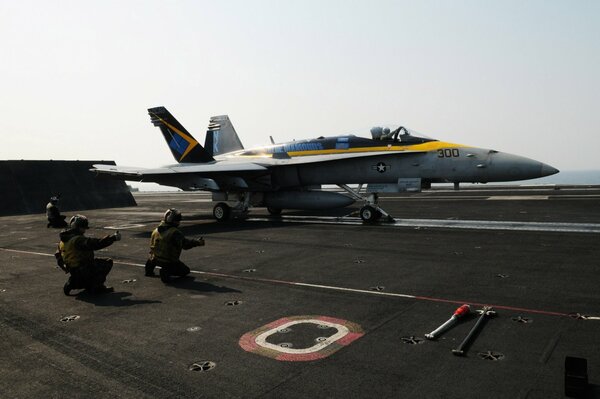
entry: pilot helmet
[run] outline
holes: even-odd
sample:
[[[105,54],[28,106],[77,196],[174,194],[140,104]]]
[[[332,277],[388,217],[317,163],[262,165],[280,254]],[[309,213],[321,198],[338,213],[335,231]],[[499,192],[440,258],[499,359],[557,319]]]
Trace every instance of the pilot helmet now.
[[[163,218],[164,222],[169,223],[167,224],[179,225],[182,219],[182,215],[180,211],[174,208],[169,208],[165,213]]]
[[[376,126],[374,128],[373,126],[370,130],[372,137],[372,138],[376,140],[381,138],[383,129],[381,128],[383,127]]]

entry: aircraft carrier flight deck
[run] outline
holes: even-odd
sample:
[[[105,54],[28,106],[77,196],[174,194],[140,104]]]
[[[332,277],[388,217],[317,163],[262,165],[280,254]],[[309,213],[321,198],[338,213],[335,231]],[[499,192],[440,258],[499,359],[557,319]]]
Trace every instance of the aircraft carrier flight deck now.
[[[253,209],[246,219],[223,223],[213,221],[210,195],[199,193],[135,193],[136,207],[81,211],[91,220],[88,235],[101,236],[119,230],[124,238],[95,255],[112,257],[115,263],[107,281],[116,291],[96,296],[80,291],[66,297],[61,290],[67,277],[57,266],[54,258],[59,230],[46,228],[45,214],[0,217],[0,397],[5,398],[425,398],[565,398],[565,357],[586,358],[589,385],[582,397],[600,398],[600,276],[600,186],[532,186],[528,187],[474,186],[455,191],[439,189],[409,194],[380,194],[380,205],[396,219],[395,223],[365,224],[354,214],[359,205],[330,212],[284,211],[280,217],[269,215],[265,209]],[[168,207],[181,209],[184,219],[180,228],[187,237],[204,237],[207,246],[184,251],[182,259],[193,273],[166,285],[158,278],[144,277],[150,234]],[[487,305],[493,309],[462,356],[453,354],[479,318],[477,311]],[[471,313],[461,318],[454,327],[432,339],[424,338],[450,317],[461,304],[470,304]]]

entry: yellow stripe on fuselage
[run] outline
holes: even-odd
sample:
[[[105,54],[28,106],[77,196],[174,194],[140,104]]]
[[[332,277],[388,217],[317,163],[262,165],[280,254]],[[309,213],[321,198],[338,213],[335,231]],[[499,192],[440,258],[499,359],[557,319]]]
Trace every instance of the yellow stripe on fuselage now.
[[[289,157],[305,156],[349,153],[368,152],[395,151],[399,152],[404,151],[422,151],[426,152],[446,148],[468,148],[469,146],[459,144],[436,141],[432,141],[419,144],[401,146],[403,145],[397,145],[369,147],[359,147],[344,149],[330,149],[318,150],[292,151],[288,152]],[[255,154],[250,156],[257,156]]]

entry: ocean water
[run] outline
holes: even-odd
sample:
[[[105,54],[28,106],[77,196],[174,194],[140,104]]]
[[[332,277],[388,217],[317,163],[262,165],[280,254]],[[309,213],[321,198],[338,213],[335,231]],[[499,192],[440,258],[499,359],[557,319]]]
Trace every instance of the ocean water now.
[[[490,184],[513,185],[540,185],[549,184],[572,185],[600,185],[600,170],[574,170],[570,171],[562,171],[557,174],[537,179],[521,181],[496,183],[487,183]]]

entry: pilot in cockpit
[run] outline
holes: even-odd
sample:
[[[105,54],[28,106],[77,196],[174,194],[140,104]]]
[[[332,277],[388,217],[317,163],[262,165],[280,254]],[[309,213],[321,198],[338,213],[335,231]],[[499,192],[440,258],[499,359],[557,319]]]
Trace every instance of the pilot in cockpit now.
[[[378,127],[373,127],[370,131],[374,140],[381,140],[402,141],[402,136],[411,136],[407,129],[401,126],[396,129],[391,131],[389,127],[382,127],[376,126]]]

